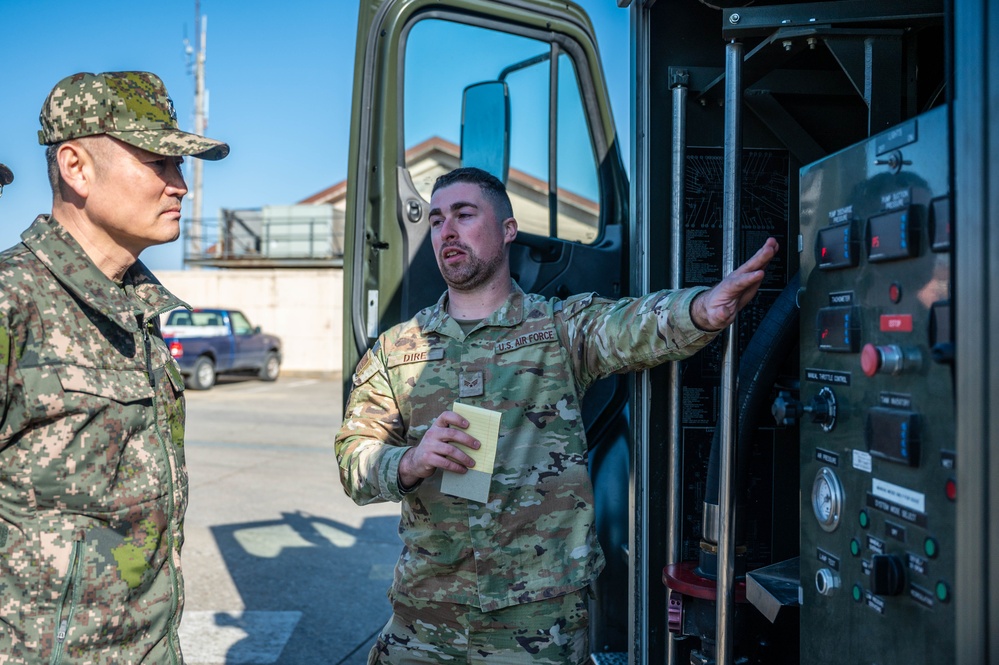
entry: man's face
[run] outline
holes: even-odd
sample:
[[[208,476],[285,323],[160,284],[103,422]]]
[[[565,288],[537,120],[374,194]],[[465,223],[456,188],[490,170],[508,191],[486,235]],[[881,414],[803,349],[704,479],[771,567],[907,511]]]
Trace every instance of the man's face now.
[[[516,222],[512,219],[498,220],[493,206],[476,183],[458,182],[438,190],[431,198],[429,219],[432,243],[441,274],[449,287],[461,291],[472,291],[501,274],[500,269],[506,265],[506,245],[516,236]]]
[[[98,148],[90,151],[95,162],[95,178],[87,199],[87,211],[91,220],[115,244],[136,256],[148,247],[176,240],[180,234],[181,200],[188,190],[180,170],[183,158],[161,156],[106,136],[96,137],[103,142]]]

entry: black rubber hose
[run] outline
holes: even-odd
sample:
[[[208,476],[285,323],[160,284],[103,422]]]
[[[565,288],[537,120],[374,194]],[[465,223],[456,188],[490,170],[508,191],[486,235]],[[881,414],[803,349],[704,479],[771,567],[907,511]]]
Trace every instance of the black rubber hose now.
[[[797,302],[800,280],[800,272],[793,276],[759,325],[740,360],[738,379],[736,414],[738,425],[737,435],[736,490],[737,503],[744,503],[749,474],[748,470],[753,441],[751,434],[756,429],[761,413],[769,414],[771,409],[763,407],[777,378],[777,374],[789,351],[797,347],[799,312]],[[721,428],[716,426],[711,443],[706,484],[705,503],[718,505]]]

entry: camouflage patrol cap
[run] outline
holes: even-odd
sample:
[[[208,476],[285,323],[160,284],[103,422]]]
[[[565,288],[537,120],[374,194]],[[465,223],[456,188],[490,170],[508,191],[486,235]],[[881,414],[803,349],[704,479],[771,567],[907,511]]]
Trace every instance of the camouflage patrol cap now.
[[[189,155],[210,160],[222,160],[229,152],[229,146],[225,143],[179,130],[174,106],[161,79],[149,72],[78,73],[65,78],[56,85],[45,100],[40,115],[39,144],[50,145],[74,138],[105,134],[137,147],[160,155],[173,156]]]

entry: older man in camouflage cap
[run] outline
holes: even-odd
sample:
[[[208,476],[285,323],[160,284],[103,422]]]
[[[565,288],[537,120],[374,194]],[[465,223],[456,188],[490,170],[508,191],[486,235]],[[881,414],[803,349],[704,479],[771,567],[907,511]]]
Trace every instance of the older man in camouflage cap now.
[[[433,249],[448,289],[437,304],[383,333],[357,366],[344,422],[334,442],[343,485],[355,502],[400,501],[403,548],[390,594],[394,612],[369,657],[369,663],[584,663],[588,657],[588,588],[605,564],[597,537],[581,407],[584,391],[599,378],[684,358],[705,346],[755,294],[778,247],[772,238],[749,260],[714,287],[661,292],[615,301],[588,294],[563,300],[524,293],[511,278],[508,250],[518,230],[504,186],[498,179],[478,169],[460,169],[440,177],[434,185],[429,216]],[[493,469],[483,469],[489,487],[485,502],[444,494],[439,469],[464,474],[476,466],[467,452],[481,444],[466,431],[470,423],[451,408],[455,401],[500,413],[499,437]]]
[[[181,202],[187,190],[180,168],[183,155],[219,160],[229,152],[227,144],[179,131],[171,99],[159,78],[144,71],[73,75],[59,82],[45,100],[40,117],[53,194],[52,215],[40,215],[22,235],[22,242],[0,254],[0,617],[0,663],[183,663],[177,632],[183,604],[180,553],[188,484],[183,451],[185,412],[182,378],[159,333],[158,314],[184,304],[164,289],[137,258],[146,247],[175,240],[180,232]]]

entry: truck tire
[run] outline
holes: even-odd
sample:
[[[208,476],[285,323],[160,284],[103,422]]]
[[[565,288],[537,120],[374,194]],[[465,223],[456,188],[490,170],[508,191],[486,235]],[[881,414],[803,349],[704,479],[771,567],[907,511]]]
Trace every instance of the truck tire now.
[[[187,387],[194,390],[208,390],[215,384],[216,376],[215,365],[211,358],[202,355],[195,363],[192,373],[186,380]]]
[[[258,374],[259,378],[263,381],[273,382],[277,379],[280,371],[280,361],[277,353],[272,351],[267,354]]]

